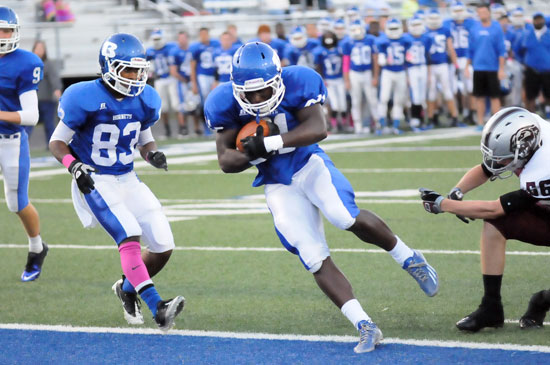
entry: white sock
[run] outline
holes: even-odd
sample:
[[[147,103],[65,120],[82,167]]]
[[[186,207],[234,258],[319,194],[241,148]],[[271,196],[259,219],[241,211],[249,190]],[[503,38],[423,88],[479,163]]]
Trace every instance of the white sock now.
[[[29,252],[38,253],[42,252],[43,248],[41,236],[39,235],[35,236],[37,237],[28,237],[29,247]]]
[[[414,253],[412,249],[411,249],[397,236],[395,236],[397,240],[397,242],[394,248],[390,251],[389,252],[390,254],[398,264],[402,267],[407,258],[411,257]]]
[[[371,321],[371,319],[363,309],[357,299],[351,299],[344,304],[341,308],[341,311],[348,319],[354,326],[358,330],[358,323],[363,320]]]

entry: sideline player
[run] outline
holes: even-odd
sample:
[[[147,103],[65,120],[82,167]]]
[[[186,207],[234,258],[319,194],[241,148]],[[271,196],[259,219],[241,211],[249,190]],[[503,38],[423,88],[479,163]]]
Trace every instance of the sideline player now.
[[[27,257],[27,263],[21,277],[22,282],[33,281],[40,276],[44,259],[49,251],[46,243],[42,241],[40,234],[40,222],[38,213],[33,205],[29,201],[28,192],[30,165],[30,156],[28,138],[23,126],[35,126],[39,117],[37,91],[38,85],[43,76],[43,63],[38,56],[25,50],[19,49],[20,29],[18,18],[16,14],[11,8],[0,6],[0,160],[0,166],[4,180],[4,189],[6,202],[9,210],[17,214],[21,221],[28,236],[29,250]]]
[[[143,324],[143,319],[136,293],[145,301],[160,329],[166,331],[174,325],[175,318],[184,307],[184,298],[179,296],[167,301],[162,300],[151,279],[167,262],[174,247],[174,242],[170,226],[158,200],[145,184],[139,180],[133,169],[134,151],[137,145],[142,157],[154,167],[167,169],[166,159],[163,153],[159,152],[151,132],[151,127],[160,117],[161,100],[157,92],[146,83],[149,64],[142,44],[133,34],[117,33],[107,38],[101,48],[99,58],[102,75],[100,79],[74,84],[65,91],[60,101],[59,112],[60,121],[50,141],[50,151],[69,171],[73,177],[72,186],[73,203],[78,216],[85,227],[94,227],[98,222],[117,243],[124,277],[112,286],[123,305],[125,319],[131,324]],[[141,253],[140,238],[147,246],[147,251]]]
[[[483,163],[474,167],[466,173],[452,190],[447,199],[431,190],[421,189],[421,196],[425,209],[431,213],[449,212],[466,217],[485,219],[481,239],[481,269],[483,277],[484,295],[478,309],[465,317],[456,324],[459,330],[474,332],[486,327],[502,327],[504,323],[504,315],[501,297],[501,286],[505,263],[506,240],[513,239],[540,246],[550,246],[550,211],[547,203],[550,196],[550,170],[547,163],[550,158],[550,124],[537,115],[519,107],[512,107],[501,110],[491,117],[483,129],[481,140]],[[520,189],[503,195],[499,199],[492,201],[461,201],[464,194],[480,186],[489,180],[503,179],[516,174],[520,181]],[[526,312],[520,319],[520,328],[540,327],[550,306],[550,289],[533,294]]]
[[[360,342],[355,348],[357,353],[372,351],[382,339],[382,333],[365,312],[353,294],[351,285],[332,260],[324,233],[321,212],[335,226],[352,232],[363,241],[373,243],[389,252],[399,265],[409,272],[428,296],[434,296],[438,290],[437,274],[420,253],[411,249],[393,233],[385,223],[372,212],[359,209],[355,203],[353,190],[349,182],[335,167],[331,160],[316,143],[328,136],[322,106],[327,92],[319,73],[302,66],[281,67],[279,57],[268,45],[260,42],[250,42],[238,49],[232,62],[232,83],[222,84],[212,92],[205,104],[205,113],[209,126],[216,131],[216,144],[220,168],[226,173],[238,173],[255,165],[259,172],[252,186],[265,185],[266,202],[273,217],[276,232],[285,248],[298,256],[307,270],[312,273],[319,287],[360,332]],[[243,140],[246,154],[236,149],[236,138],[241,127],[255,118],[269,118],[273,135],[264,138],[262,127],[258,127],[256,135]]]

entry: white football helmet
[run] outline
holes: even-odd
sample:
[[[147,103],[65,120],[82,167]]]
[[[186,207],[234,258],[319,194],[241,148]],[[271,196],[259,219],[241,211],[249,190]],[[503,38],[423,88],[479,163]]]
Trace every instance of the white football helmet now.
[[[10,38],[0,38],[0,54],[4,54],[9,53],[15,51],[19,47],[20,35],[20,29],[19,20],[17,14],[10,8],[1,5],[0,10],[0,29],[13,29],[13,32]]]
[[[512,26],[517,27],[523,27],[525,24],[525,16],[523,8],[519,6],[512,10],[511,14],[510,19]]]
[[[540,125],[538,121],[538,116],[522,108],[516,107],[509,107],[501,110],[492,116],[483,129],[481,140],[481,149],[483,156],[483,163],[488,170],[494,175],[493,179],[497,177],[503,179],[512,176],[515,170],[521,168],[527,163],[534,153],[541,145],[541,134]],[[509,174],[503,175],[504,172]]]
[[[453,2],[450,7],[451,15],[452,19],[456,21],[463,21],[467,16],[467,11],[466,7],[462,1],[453,1]]]
[[[402,36],[403,32],[403,29],[401,21],[396,18],[392,18],[387,21],[385,29],[385,32],[389,39],[398,39]]]
[[[361,20],[355,20],[350,24],[349,33],[351,37],[355,40],[360,40],[364,39],[366,34],[366,30],[364,25]]]
[[[300,49],[304,48],[307,44],[308,39],[306,31],[304,27],[300,26],[299,26],[295,28],[294,28],[290,35],[289,40],[292,45],[297,48]]]

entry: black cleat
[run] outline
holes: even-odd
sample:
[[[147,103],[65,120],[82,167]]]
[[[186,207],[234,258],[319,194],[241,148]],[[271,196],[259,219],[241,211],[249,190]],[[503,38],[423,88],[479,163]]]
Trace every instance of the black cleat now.
[[[456,327],[461,331],[476,332],[486,327],[499,328],[503,326],[504,322],[504,316],[502,304],[500,301],[490,300],[483,298],[481,303],[477,310],[471,313],[456,323]]]
[[[36,280],[40,276],[42,267],[44,260],[47,255],[49,249],[46,243],[42,240],[43,249],[40,253],[28,252],[27,262],[24,270],[21,276],[21,282],[27,282]]]
[[[119,279],[118,281],[113,284],[112,289],[117,296],[121,302],[123,309],[124,313],[124,317],[129,324],[134,325],[139,325],[145,323],[141,311],[141,303],[136,293],[131,293],[127,292],[122,289],[123,279]]]
[[[174,298],[167,301],[160,301],[157,305],[157,312],[154,318],[155,321],[161,330],[165,332],[169,330],[174,326],[175,322],[175,318],[182,310],[184,306],[185,300],[183,296],[178,296]]]
[[[519,324],[521,329],[539,328],[543,327],[543,322],[547,312],[550,308],[550,290],[543,290],[534,294],[533,294],[529,302],[527,311],[525,313],[520,319]]]

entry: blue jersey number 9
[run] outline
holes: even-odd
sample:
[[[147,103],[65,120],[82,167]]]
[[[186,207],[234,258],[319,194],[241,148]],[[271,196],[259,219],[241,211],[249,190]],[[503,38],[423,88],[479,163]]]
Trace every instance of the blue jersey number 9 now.
[[[41,78],[41,68],[39,67],[35,67],[33,71],[33,78],[32,82],[33,84],[37,84],[40,82]]]

